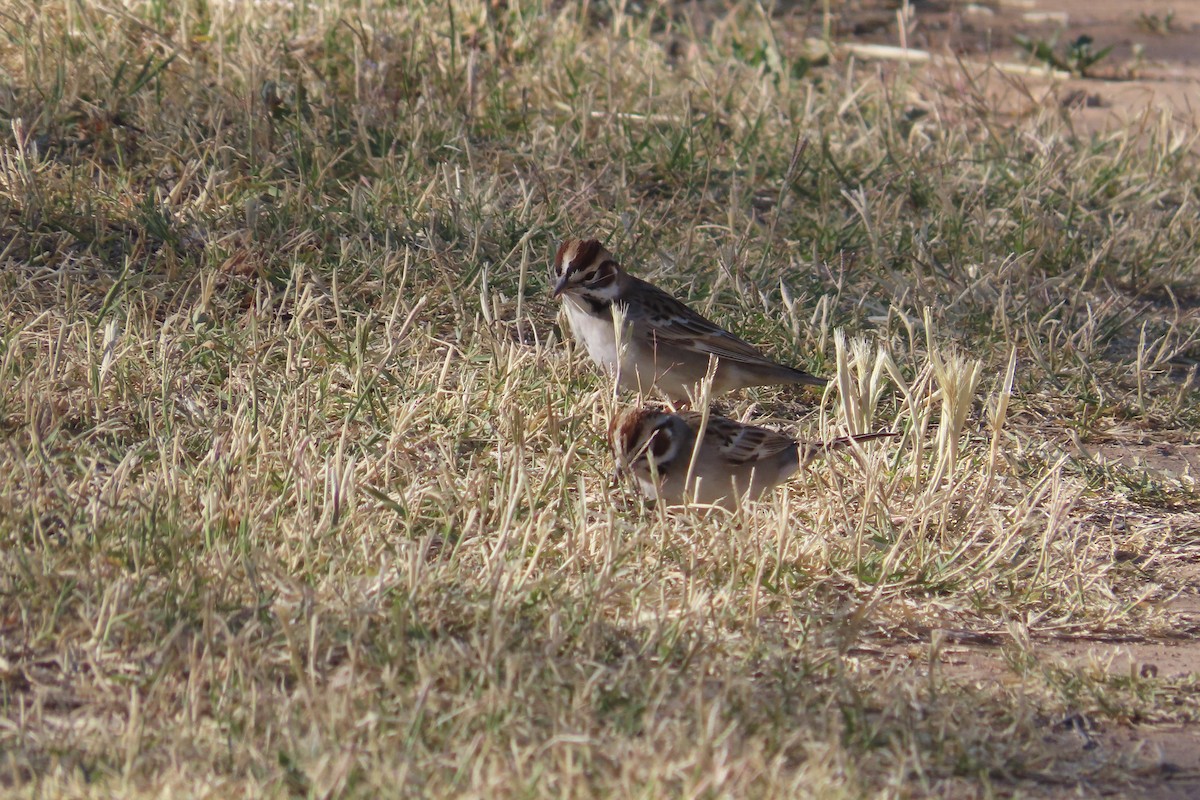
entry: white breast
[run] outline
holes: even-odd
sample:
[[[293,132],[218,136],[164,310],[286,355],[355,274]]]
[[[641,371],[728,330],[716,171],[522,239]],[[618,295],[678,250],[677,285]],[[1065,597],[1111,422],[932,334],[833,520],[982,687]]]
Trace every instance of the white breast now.
[[[565,305],[570,326],[576,339],[583,344],[589,355],[596,363],[610,370],[615,370],[618,360],[618,351],[614,328],[611,319],[602,318],[591,314],[583,307],[577,304],[574,299],[568,296]]]

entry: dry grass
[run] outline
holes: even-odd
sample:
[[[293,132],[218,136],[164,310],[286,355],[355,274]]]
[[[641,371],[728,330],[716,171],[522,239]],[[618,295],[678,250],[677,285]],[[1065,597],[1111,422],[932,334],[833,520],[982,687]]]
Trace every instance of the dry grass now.
[[[1195,678],[1070,669],[1038,655],[1050,636],[1164,636],[1184,630],[1165,602],[1185,586],[1170,567],[1196,555],[1195,533],[1163,521],[1197,504],[1194,479],[1094,463],[1077,446],[1136,429],[1150,441],[1195,441],[1200,327],[1194,133],[1156,125],[1106,138],[1074,139],[1056,112],[1014,122],[996,118],[982,95],[956,100],[908,76],[803,61],[803,38],[821,18],[763,14],[760,6],[490,4],[51,2],[0,19],[0,597],[0,786],[23,795],[678,796],[972,796],[1137,783],[1146,754],[1097,755],[1061,732],[1064,719],[1111,727],[1196,720]],[[608,483],[611,389],[561,337],[543,274],[553,238],[597,233],[627,262],[784,359],[838,379],[824,398],[760,391],[729,401],[807,437],[894,426],[893,442],[821,463],[772,500],[733,515],[654,509]],[[985,675],[943,666],[948,640],[1001,641],[1005,660]]]

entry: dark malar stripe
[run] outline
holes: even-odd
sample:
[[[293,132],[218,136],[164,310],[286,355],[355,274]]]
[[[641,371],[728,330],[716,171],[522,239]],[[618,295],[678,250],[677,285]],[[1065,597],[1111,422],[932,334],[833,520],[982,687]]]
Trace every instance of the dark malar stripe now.
[[[611,316],[612,301],[606,299],[593,297],[594,296],[586,295],[581,295],[581,299],[587,304],[592,314],[600,316]]]

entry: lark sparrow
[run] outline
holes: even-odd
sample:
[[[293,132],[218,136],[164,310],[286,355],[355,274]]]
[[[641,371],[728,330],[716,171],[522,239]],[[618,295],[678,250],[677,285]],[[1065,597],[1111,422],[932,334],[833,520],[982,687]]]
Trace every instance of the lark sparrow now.
[[[778,432],[717,416],[709,417],[699,448],[694,447],[703,415],[696,411],[673,413],[651,408],[630,408],[619,414],[612,424],[610,435],[618,468],[630,473],[648,497],[676,505],[690,499],[698,503],[732,508],[743,498],[755,499],[784,482],[798,470],[828,450],[844,448],[852,444],[895,435],[887,432],[844,437],[821,443],[799,442]],[[688,470],[694,456],[691,480],[685,491]]]
[[[756,385],[781,384],[826,385],[826,380],[772,361],[753,346],[712,323],[664,291],[626,272],[597,240],[568,240],[559,247],[554,262],[554,297],[563,297],[571,330],[599,366],[617,371],[622,387],[645,393],[655,386],[674,403],[685,402],[709,369],[710,355],[719,359],[711,388],[714,394]],[[623,313],[622,344],[618,344],[614,321],[614,307]]]

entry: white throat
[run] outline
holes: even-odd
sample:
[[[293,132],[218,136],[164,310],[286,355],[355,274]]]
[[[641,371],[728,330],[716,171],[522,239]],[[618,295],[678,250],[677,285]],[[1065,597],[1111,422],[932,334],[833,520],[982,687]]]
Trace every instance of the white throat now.
[[[594,314],[587,300],[572,294],[565,294],[566,300],[564,304],[571,329],[576,340],[582,343],[593,361],[607,369],[616,370],[621,359],[622,343],[618,343],[618,332],[614,319],[621,320],[623,316],[620,306],[613,305],[613,314]],[[624,340],[629,326],[622,323],[621,335]]]

